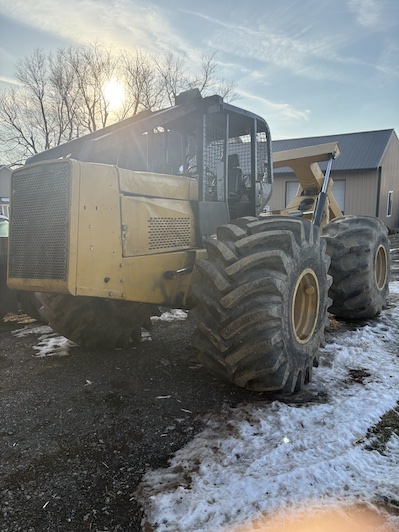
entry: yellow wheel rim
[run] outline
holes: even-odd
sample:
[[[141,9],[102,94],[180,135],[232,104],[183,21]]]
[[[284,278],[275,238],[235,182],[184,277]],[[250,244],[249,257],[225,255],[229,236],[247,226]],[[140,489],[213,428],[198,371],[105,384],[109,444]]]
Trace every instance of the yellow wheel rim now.
[[[388,261],[386,249],[384,245],[380,244],[377,250],[375,258],[375,277],[376,285],[379,291],[383,290],[385,286],[387,279],[388,265]]]
[[[311,338],[316,327],[318,317],[320,300],[319,285],[317,277],[312,269],[306,268],[302,273],[298,279],[294,291],[292,303],[292,321],[294,333],[297,342],[304,344]]]

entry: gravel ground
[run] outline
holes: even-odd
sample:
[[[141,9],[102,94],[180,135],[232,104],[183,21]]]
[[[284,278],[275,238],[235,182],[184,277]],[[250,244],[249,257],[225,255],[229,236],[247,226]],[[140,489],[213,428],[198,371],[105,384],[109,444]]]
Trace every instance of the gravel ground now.
[[[0,531],[140,530],[141,511],[135,500],[134,491],[145,470],[166,466],[168,458],[191,439],[194,433],[202,429],[207,415],[221,410],[224,404],[232,405],[251,398],[251,393],[222,384],[209,376],[197,362],[195,353],[190,344],[191,325],[187,322],[156,322],[151,341],[145,341],[136,347],[108,352],[93,352],[74,347],[67,356],[36,358],[32,346],[37,344],[39,333],[16,338],[11,332],[24,327],[30,320],[25,316],[9,316],[0,327],[0,413],[0,445],[1,453],[0,476]]]
[[[190,344],[191,325],[188,321],[155,322],[151,339],[123,350],[95,352],[75,347],[65,356],[38,358],[33,348],[41,333],[18,336],[12,332],[36,323],[25,315],[8,315],[0,325],[0,528],[1,532],[22,531],[141,531],[141,510],[135,498],[135,489],[146,470],[167,466],[167,459],[202,429],[208,416],[221,411],[224,405],[235,405],[243,401],[257,401],[260,395],[235,388],[213,379],[197,362],[195,352]],[[399,279],[399,252],[394,252],[393,277]],[[399,235],[393,235],[392,248],[399,249]],[[396,427],[389,418],[390,428],[397,431],[399,416],[395,416]],[[386,424],[382,421],[382,426],[373,430],[386,431]]]

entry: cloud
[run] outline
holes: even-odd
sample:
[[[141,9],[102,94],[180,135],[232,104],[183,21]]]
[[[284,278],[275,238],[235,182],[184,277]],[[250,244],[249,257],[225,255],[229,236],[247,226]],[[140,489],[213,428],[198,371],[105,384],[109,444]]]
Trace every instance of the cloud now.
[[[383,21],[382,15],[384,10],[385,4],[385,0],[348,0],[348,5],[350,10],[354,13],[356,20],[358,24],[367,28],[374,28],[378,27]]]
[[[393,78],[397,80],[399,77],[399,66],[398,62],[399,50],[399,44],[392,42],[388,42],[384,48],[379,60],[377,67],[378,71],[380,72],[389,78]]]
[[[219,50],[224,54],[235,57],[239,63],[242,59],[260,72],[269,65],[285,70],[305,78],[317,80],[336,80],[343,77],[339,72],[343,62],[339,52],[354,36],[348,32],[341,30],[338,40],[336,32],[323,32],[321,26],[317,23],[309,24],[308,19],[304,25],[304,19],[293,21],[292,13],[285,10],[278,13],[268,12],[268,17],[261,16],[254,19],[247,19],[240,17],[231,22],[192,11],[185,12],[213,24],[213,30],[208,39],[207,43],[209,47]]]
[[[257,74],[258,81],[270,64],[281,71],[285,70],[306,79],[321,81],[325,80],[346,81],[350,71],[346,66],[349,58],[341,53],[345,46],[357,38],[348,23],[347,15],[335,31],[324,31],[326,16],[332,10],[336,11],[335,2],[327,0],[320,7],[320,2],[313,0],[304,0],[303,8],[298,10],[290,0],[264,6],[262,2],[254,2],[254,9],[250,10],[238,2],[233,2],[231,13],[222,17],[221,11],[217,6],[207,15],[206,5],[193,11],[184,7],[175,9],[156,1],[134,0],[69,0],[63,9],[56,9],[53,0],[38,0],[33,10],[30,0],[15,0],[11,3],[0,0],[0,12],[26,25],[61,37],[72,43],[104,42],[117,48],[129,49],[140,48],[156,55],[171,50],[184,54],[194,65],[199,63],[203,52],[220,50],[219,59],[237,65],[225,73],[236,75],[238,63],[243,63]],[[346,0],[348,7],[355,15],[361,25],[370,27],[382,18],[382,8],[387,0]],[[186,32],[181,31],[183,18]]]
[[[1,6],[2,13],[11,18],[33,28],[56,35],[68,40],[72,43],[81,44],[89,42],[104,42],[119,48],[141,48],[152,52],[169,49],[184,49],[184,43],[172,30],[167,19],[164,15],[162,8],[157,8],[147,2],[140,1],[118,0],[111,2],[107,0],[97,0],[93,2],[89,0],[71,0],[62,8],[56,7],[53,0],[41,0],[37,2],[33,10],[30,0],[17,0]]]
[[[22,85],[19,81],[13,78],[6,76],[4,76],[0,75],[0,83],[9,85],[14,86],[14,87],[19,85],[20,86]]]
[[[268,117],[268,120],[271,120],[278,115],[280,121],[286,121],[290,123],[294,121],[299,122],[307,122],[310,117],[310,110],[307,109],[303,110],[299,110],[287,103],[280,103],[243,91],[239,91],[240,97],[244,98],[249,102],[255,102],[258,114]]]
[[[244,63],[258,72],[264,72],[272,66],[275,73],[286,71],[294,76],[299,76],[305,80],[328,81],[357,84],[359,79],[359,72],[352,67],[359,67],[373,75],[382,66],[370,61],[376,46],[386,46],[382,38],[374,37],[379,40],[374,47],[371,38],[373,34],[391,29],[398,19],[398,3],[394,0],[341,0],[338,10],[335,1],[326,0],[322,3],[318,1],[304,0],[299,9],[294,2],[286,0],[272,6],[268,5],[263,9],[250,11],[244,8],[227,18],[206,15],[197,11],[185,11],[193,16],[205,21],[211,30],[207,44],[239,62]],[[354,27],[351,13],[355,15],[360,27]],[[372,47],[368,55],[368,46]]]

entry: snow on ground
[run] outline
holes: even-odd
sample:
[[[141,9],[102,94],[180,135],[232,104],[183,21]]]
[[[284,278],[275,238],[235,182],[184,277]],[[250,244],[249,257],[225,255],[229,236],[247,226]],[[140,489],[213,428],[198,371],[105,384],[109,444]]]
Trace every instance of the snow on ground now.
[[[69,349],[76,346],[75,343],[55,333],[51,327],[46,325],[36,326],[32,326],[28,325],[21,329],[12,332],[15,336],[20,337],[26,336],[32,334],[40,334],[37,345],[32,347],[36,352],[35,357],[64,356],[69,354]]]
[[[246,404],[234,409],[228,409],[217,419],[209,421],[205,430],[172,458],[169,468],[146,473],[139,491],[147,522],[158,531],[216,531],[225,532],[257,530],[270,531],[317,531],[339,530],[399,531],[399,517],[385,516],[384,523],[375,521],[375,514],[365,514],[366,523],[359,525],[361,514],[356,505],[363,502],[375,509],[374,503],[399,500],[399,438],[393,433],[383,453],[367,450],[369,444],[368,429],[378,423],[382,415],[396,405],[399,399],[399,280],[390,284],[391,301],[396,301],[376,320],[354,330],[331,330],[327,335],[327,346],[322,350],[320,368],[315,370],[312,383],[305,390],[310,400],[302,404],[281,402]],[[12,333],[18,336],[40,333],[39,342],[34,348],[38,357],[66,355],[75,344],[53,332],[49,326],[28,326]],[[158,319],[170,321],[187,319],[185,311],[171,310],[163,313]],[[303,528],[284,528],[292,517],[297,525],[300,514]],[[318,521],[309,524],[302,512],[311,509],[311,520],[317,515]],[[357,371],[361,382],[357,382],[350,377],[350,370]],[[331,514],[322,512],[331,509]]]
[[[37,326],[28,325],[20,329],[18,329],[14,331],[12,331],[12,334],[17,337],[22,337],[33,334],[42,334],[40,335],[48,334],[52,334],[53,332],[52,328],[49,326],[45,325],[41,325]]]
[[[65,356],[70,354],[69,349],[77,346],[77,344],[54,332],[52,328],[46,325],[37,326],[33,325],[28,325],[23,328],[12,332],[15,336],[20,337],[36,334],[40,334],[38,344],[32,347],[37,352],[35,357]],[[171,309],[164,312],[163,311],[159,317],[152,317],[154,321],[158,320],[165,321],[179,321],[187,319],[187,312],[179,309]],[[151,334],[147,331],[142,331],[142,341],[152,341]]]
[[[138,492],[145,514],[145,522],[158,531],[219,531],[266,530],[281,531],[340,530],[399,531],[399,515],[386,515],[381,519],[375,504],[399,500],[399,439],[393,432],[382,453],[366,449],[371,442],[368,430],[379,422],[383,414],[395,407],[399,399],[399,281],[390,284],[392,305],[377,319],[351,330],[339,330],[339,323],[327,333],[327,346],[322,350],[320,367],[314,371],[312,382],[305,391],[312,399],[306,403],[260,402],[226,410],[219,419],[209,421],[205,429],[171,459],[169,468],[146,472]],[[343,520],[351,523],[347,529],[340,524],[331,528],[318,521],[313,529],[305,524],[303,528],[286,528],[289,515],[302,515],[303,510],[311,510],[311,516],[326,516],[321,512],[338,506],[345,509]],[[365,516],[366,522],[360,525],[359,512],[352,513],[359,503],[369,505],[375,513]],[[343,511],[333,510],[335,517]],[[380,521],[373,520],[377,514]]]
[[[390,293],[391,295],[395,294],[399,294],[399,282],[395,282],[390,284]]]
[[[160,316],[159,317],[155,316],[151,318],[152,320],[157,321],[155,320],[168,321],[179,321],[186,320],[188,316],[186,311],[178,309],[169,309],[163,312],[162,312]]]

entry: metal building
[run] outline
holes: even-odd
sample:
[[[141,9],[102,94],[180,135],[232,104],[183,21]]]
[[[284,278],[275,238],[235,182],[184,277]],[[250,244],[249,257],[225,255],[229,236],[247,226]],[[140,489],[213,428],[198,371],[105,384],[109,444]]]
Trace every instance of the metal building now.
[[[388,228],[399,228],[399,141],[394,129],[383,130],[344,134],[273,141],[273,152],[338,141],[341,151],[341,155],[333,164],[331,175],[334,181],[333,191],[342,211],[346,214],[378,216]],[[283,209],[296,193],[297,181],[291,169],[287,168],[275,169],[274,175],[275,179],[272,198],[269,203],[270,210]],[[325,170],[326,163],[320,163],[321,169]]]

